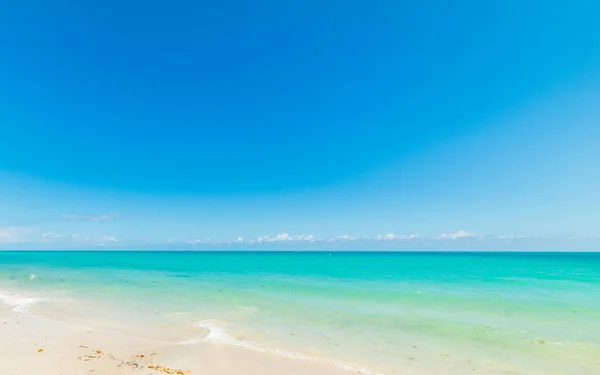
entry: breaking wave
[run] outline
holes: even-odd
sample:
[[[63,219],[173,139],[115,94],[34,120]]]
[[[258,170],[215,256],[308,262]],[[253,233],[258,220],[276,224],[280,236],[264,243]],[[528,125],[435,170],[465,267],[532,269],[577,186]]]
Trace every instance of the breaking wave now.
[[[285,357],[326,364],[332,365],[342,369],[367,375],[385,375],[385,374],[358,367],[337,361],[328,361],[321,358],[311,356],[278,348],[271,348],[249,340],[238,339],[230,335],[224,327],[218,325],[216,321],[212,320],[204,320],[193,323],[195,327],[202,328],[207,333],[204,337],[198,340],[193,340],[181,342],[181,344],[194,344],[204,342],[213,342],[241,347],[262,353],[266,353]]]
[[[41,300],[38,298],[32,298],[24,297],[18,294],[0,291],[0,302],[1,302],[11,307],[13,311],[23,313],[30,313],[30,306]]]

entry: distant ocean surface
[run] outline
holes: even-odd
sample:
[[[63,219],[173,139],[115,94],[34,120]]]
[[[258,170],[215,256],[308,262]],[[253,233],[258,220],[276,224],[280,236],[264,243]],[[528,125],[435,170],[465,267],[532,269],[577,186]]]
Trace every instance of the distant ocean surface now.
[[[324,252],[0,252],[0,301],[25,314],[35,314],[122,330],[132,334],[188,345],[209,341],[332,364],[372,374],[445,374],[600,375],[600,253],[564,253]]]

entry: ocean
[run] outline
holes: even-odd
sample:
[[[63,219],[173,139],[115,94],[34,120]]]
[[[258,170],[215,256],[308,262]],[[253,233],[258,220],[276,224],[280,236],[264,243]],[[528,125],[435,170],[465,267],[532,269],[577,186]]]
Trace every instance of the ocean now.
[[[185,345],[209,341],[335,365],[368,374],[454,374],[600,375],[600,253],[375,252],[38,252],[0,251],[0,300],[20,313],[38,315],[51,319],[64,319],[126,332],[130,334]]]

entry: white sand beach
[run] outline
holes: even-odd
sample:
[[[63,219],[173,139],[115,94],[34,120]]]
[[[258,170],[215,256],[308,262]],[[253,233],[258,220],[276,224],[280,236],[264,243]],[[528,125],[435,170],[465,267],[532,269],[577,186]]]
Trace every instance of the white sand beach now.
[[[239,375],[250,374],[273,375],[343,375],[351,372],[329,365],[253,351],[244,348],[215,343],[176,344],[135,337],[117,331],[105,330],[66,321],[51,320],[44,317],[19,313],[10,306],[0,303],[0,374],[5,375],[21,374],[26,375],[80,375],[85,374],[104,375],[139,374],[148,375],[157,374],[196,375]]]

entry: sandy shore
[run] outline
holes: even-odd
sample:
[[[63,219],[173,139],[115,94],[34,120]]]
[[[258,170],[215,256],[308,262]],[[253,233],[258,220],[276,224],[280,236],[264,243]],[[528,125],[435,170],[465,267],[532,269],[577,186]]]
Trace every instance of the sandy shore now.
[[[91,326],[53,320],[38,316],[23,314],[0,302],[0,375],[23,374],[28,375],[137,374],[144,375],[165,374],[240,375],[245,374],[278,375],[296,374],[347,375],[352,372],[325,364],[252,351],[244,348],[215,343],[177,344],[134,337],[117,331],[101,330]]]

